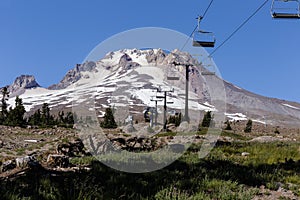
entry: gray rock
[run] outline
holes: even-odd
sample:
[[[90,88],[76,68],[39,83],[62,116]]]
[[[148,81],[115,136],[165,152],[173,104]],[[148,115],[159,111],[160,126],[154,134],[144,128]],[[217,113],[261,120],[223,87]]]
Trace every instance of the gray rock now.
[[[119,63],[119,67],[126,71],[127,70],[129,70],[140,66],[141,65],[135,62],[132,62],[132,59],[128,54],[124,53],[124,55],[120,58]]]
[[[131,133],[136,132],[136,130],[132,124],[128,124],[125,128],[125,132],[127,133]]]
[[[0,168],[0,172],[4,172],[9,171],[16,168],[16,165],[15,160],[7,160],[9,161],[5,161],[4,164],[3,162]]]
[[[182,144],[170,144],[169,147],[172,152],[177,153],[183,153],[185,150],[185,146]]]
[[[65,168],[69,166],[69,158],[68,156],[60,155],[55,155],[49,154],[51,155],[48,155],[47,161],[47,165],[54,168],[57,167]]]
[[[241,155],[244,156],[249,156],[251,154],[247,152],[242,152]]]
[[[35,87],[40,87],[40,86],[36,81],[34,76],[30,75],[22,75],[18,77],[17,77],[12,85],[8,86],[8,90],[10,93],[10,97],[14,97],[20,95],[24,93],[26,89],[37,88]]]
[[[147,62],[149,63],[162,64],[167,55],[166,54],[163,50],[159,49],[155,54],[154,50],[149,50],[146,56]]]
[[[92,72],[96,67],[97,66],[95,62],[89,61],[86,62],[82,64],[77,64],[75,68],[68,71],[66,75],[64,77],[58,84],[52,85],[49,87],[47,88],[53,90],[63,89],[76,82],[80,79],[82,78],[82,76],[81,72],[86,72],[84,71]]]
[[[17,158],[15,159],[16,165],[17,167],[22,168],[30,167],[39,165],[39,163],[34,156],[26,156],[21,158]]]
[[[138,148],[137,149],[142,147],[143,146],[139,143],[135,143],[134,146],[134,148]]]
[[[177,127],[177,131],[180,132],[196,132],[198,128],[198,127],[192,124],[190,124],[187,122],[184,121],[180,123],[179,127]]]
[[[67,156],[72,157],[84,155],[86,155],[86,152],[84,150],[84,146],[83,142],[79,139],[76,139],[76,140],[66,143],[62,143],[57,146],[57,152],[58,154],[62,154]]]
[[[259,136],[261,137],[257,137],[249,141],[252,142],[258,142],[265,143],[278,141],[282,141],[286,140],[284,138],[269,136]]]

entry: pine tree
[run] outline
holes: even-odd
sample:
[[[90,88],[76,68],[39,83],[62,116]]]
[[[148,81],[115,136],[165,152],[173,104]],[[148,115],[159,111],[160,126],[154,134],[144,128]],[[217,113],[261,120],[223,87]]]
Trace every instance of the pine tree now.
[[[252,121],[253,120],[249,119],[244,130],[245,133],[250,133],[252,130]]]
[[[209,127],[211,122],[213,118],[212,113],[211,115],[211,111],[207,111],[205,114],[201,124],[202,127]]]
[[[69,125],[73,125],[75,123],[74,118],[74,116],[72,112],[68,112],[65,118],[65,123]]]
[[[17,96],[15,100],[15,105],[14,109],[10,109],[9,113],[8,111],[8,116],[6,120],[5,119],[5,124],[11,126],[15,126],[24,127],[26,124],[26,122],[24,118],[24,114],[26,113],[25,107],[23,105],[22,99]]]
[[[102,128],[106,128],[111,129],[117,128],[117,125],[114,119],[113,112],[111,108],[106,108],[105,114],[104,117],[104,121],[100,123],[100,125]]]
[[[40,126],[41,124],[41,112],[39,108],[33,115],[29,117],[28,122],[30,125],[36,126]]]
[[[46,103],[45,102],[42,106],[41,119],[41,125],[46,126],[50,125],[50,122],[51,118],[49,105]]]
[[[182,114],[180,113],[177,115],[173,116],[169,116],[168,123],[169,124],[175,124],[176,128],[177,127],[180,125],[182,118]]]
[[[225,123],[226,125],[225,130],[232,130],[229,120],[228,119]]]
[[[64,124],[65,122],[64,111],[62,111],[58,113],[58,119],[59,123]]]
[[[4,87],[1,92],[2,94],[1,105],[0,120],[0,124],[4,124],[5,121],[8,115],[8,111],[7,108],[8,106],[6,101],[8,100],[9,94],[7,87]]]

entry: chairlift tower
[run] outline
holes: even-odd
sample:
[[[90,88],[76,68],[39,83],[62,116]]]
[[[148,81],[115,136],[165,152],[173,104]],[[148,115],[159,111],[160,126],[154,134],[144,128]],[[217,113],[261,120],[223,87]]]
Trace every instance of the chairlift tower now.
[[[154,101],[155,103],[155,123],[154,123],[156,127],[157,125],[157,119],[158,115],[157,106],[158,102],[161,102],[163,100],[155,97],[157,96],[152,96],[151,100],[149,101]]]
[[[165,132],[167,129],[167,103],[173,103],[171,102],[167,102],[167,93],[172,92],[174,92],[174,88],[170,89],[167,89],[165,90],[160,87],[158,89],[157,87],[157,92],[162,93],[163,93],[163,96],[158,96],[157,94],[156,98],[161,99],[163,99],[164,103],[164,108],[163,123],[163,128]]]
[[[176,66],[180,65],[185,67],[186,71],[186,84],[185,91],[186,89],[185,96],[185,113],[183,119],[183,121],[185,121],[189,122],[190,120],[188,110],[188,104],[189,88],[189,68],[193,66],[192,64],[187,64],[175,62],[172,63]]]

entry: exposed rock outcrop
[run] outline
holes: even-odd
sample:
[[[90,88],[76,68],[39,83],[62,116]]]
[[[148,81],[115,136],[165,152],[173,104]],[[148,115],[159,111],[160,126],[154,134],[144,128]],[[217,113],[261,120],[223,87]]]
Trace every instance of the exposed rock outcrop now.
[[[40,86],[37,82],[34,76],[30,75],[22,75],[18,77],[17,77],[12,85],[8,86],[8,90],[10,94],[10,97],[12,97],[20,95],[24,93],[26,89],[30,89],[38,87],[40,87]]]
[[[82,72],[88,71],[91,72],[94,70],[96,70],[96,63],[91,61],[88,61],[82,64],[77,64],[75,68],[68,71],[67,73],[61,81],[57,84],[52,85],[48,87],[48,89],[55,90],[63,89],[67,87],[76,82],[83,77]]]

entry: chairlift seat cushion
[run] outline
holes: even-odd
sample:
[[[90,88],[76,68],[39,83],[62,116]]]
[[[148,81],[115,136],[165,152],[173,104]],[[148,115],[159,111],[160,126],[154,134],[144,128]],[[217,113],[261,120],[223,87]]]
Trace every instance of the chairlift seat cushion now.
[[[272,17],[275,18],[291,18],[298,19],[300,18],[300,14],[294,13],[274,13],[276,12],[272,13]]]
[[[193,46],[198,47],[214,47],[215,43],[215,42],[200,41],[193,41]]]

